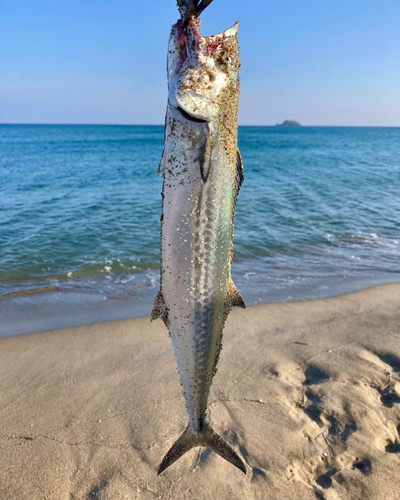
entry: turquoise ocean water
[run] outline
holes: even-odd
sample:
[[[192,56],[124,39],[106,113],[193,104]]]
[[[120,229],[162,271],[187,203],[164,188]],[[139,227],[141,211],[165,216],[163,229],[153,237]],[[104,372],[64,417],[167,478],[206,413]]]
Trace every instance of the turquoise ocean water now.
[[[163,147],[163,126],[0,125],[0,336],[149,314],[158,288],[161,198],[162,180],[156,173]],[[239,144],[244,161],[245,177],[237,207],[235,234],[233,276],[248,305],[263,302],[297,300],[330,296],[385,282],[400,281],[400,128],[270,127],[239,127]]]

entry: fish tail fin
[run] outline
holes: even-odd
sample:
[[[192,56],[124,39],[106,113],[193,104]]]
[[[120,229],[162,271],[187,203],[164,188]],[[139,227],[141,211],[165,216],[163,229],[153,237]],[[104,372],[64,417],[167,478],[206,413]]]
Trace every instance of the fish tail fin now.
[[[246,474],[246,470],[243,462],[234,450],[206,423],[206,428],[201,434],[197,435],[188,426],[184,432],[173,445],[164,457],[158,469],[157,474],[160,474],[188,451],[197,446],[206,446],[218,454],[223,458],[237,467]]]
[[[244,463],[238,455],[207,423],[206,428],[205,434],[204,443],[207,446],[223,458],[234,465],[238,468],[246,475],[246,469]]]
[[[167,468],[171,465],[188,451],[194,447],[198,446],[200,444],[191,430],[188,426],[181,436],[179,438],[173,445],[164,457],[161,463],[158,468],[157,473],[159,475]]]

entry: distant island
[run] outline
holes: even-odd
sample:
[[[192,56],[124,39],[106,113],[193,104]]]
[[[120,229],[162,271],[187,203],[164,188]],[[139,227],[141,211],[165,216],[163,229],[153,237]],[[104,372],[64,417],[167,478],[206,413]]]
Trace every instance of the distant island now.
[[[297,121],[291,120],[285,120],[282,124],[278,124],[275,126],[302,126]]]

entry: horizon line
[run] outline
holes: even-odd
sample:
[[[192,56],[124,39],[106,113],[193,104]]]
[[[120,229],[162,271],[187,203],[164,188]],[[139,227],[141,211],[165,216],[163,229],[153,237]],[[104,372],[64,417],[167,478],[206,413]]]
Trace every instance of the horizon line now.
[[[53,123],[17,122],[0,122],[0,125],[24,125],[47,126],[144,126],[160,126],[165,127],[164,123],[157,124],[129,123],[131,124],[117,123]],[[316,127],[357,128],[400,128],[400,125],[303,125],[301,124],[293,126],[287,126],[280,124],[262,124],[264,125],[256,124],[239,124],[238,127],[272,127],[293,128]]]

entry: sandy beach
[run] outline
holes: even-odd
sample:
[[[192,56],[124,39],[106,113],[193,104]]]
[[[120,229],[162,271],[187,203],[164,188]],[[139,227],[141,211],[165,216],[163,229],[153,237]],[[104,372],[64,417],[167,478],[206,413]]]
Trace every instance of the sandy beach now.
[[[219,368],[211,390],[209,418],[213,428],[233,446],[245,461],[247,476],[215,454],[202,448],[192,450],[157,478],[156,470],[164,454],[186,427],[187,416],[167,331],[161,321],[150,323],[149,318],[109,322],[4,339],[0,339],[0,499],[8,500],[186,499],[335,499],[391,500],[400,499],[400,284],[390,284],[332,298],[303,302],[267,304],[232,311],[226,326]]]

